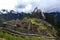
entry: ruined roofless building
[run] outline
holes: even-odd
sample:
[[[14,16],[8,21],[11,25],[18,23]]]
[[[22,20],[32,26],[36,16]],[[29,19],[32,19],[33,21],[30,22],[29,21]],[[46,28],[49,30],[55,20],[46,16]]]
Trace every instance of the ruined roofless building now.
[[[45,20],[46,18],[44,14],[41,10],[42,9],[38,9],[37,6],[33,11],[33,13],[37,13],[36,12],[41,14],[42,15],[42,19]]]

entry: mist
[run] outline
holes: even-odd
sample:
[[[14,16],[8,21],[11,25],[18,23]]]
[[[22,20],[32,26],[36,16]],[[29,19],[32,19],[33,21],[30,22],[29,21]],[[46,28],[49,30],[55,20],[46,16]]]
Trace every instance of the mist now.
[[[31,12],[37,7],[43,11],[43,12],[47,12],[58,11],[60,10],[60,0],[0,0],[0,11],[1,9],[14,10],[20,12]]]

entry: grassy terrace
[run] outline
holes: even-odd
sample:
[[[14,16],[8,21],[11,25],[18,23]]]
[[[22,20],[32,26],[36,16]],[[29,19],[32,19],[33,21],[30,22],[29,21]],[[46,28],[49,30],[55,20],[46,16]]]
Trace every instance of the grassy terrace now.
[[[49,38],[45,38],[44,36],[40,37],[36,37],[34,36],[30,37],[26,36],[22,37],[21,36],[17,36],[14,34],[10,34],[7,32],[3,32],[1,29],[0,32],[0,38],[3,38],[7,40],[49,40]],[[53,39],[52,39],[50,40],[55,40]]]
[[[47,28],[44,24],[36,22],[37,21],[33,19],[29,19],[29,21],[33,24],[37,25],[41,28],[43,29],[47,29]],[[51,35],[49,36],[54,37],[50,34],[52,33],[50,31],[52,30],[49,30],[48,35]],[[40,31],[39,28],[36,30]]]
[[[29,21],[33,24],[37,25],[43,29],[47,29],[45,25],[41,25],[43,24],[37,22],[33,19],[29,19]]]
[[[49,39],[54,40],[56,39],[49,33],[51,32],[48,33],[51,37],[52,38],[43,36],[39,37],[33,36],[29,37],[27,36],[23,36],[23,37],[15,35],[16,34],[11,34],[6,31],[4,33],[1,29],[0,32],[0,38],[3,38],[7,40],[51,40]],[[38,27],[42,28],[43,29],[47,29],[47,27],[43,24],[39,22],[35,22],[37,21],[34,19],[28,19],[29,22],[33,24],[38,25]],[[38,31],[39,31],[39,30],[38,29]]]

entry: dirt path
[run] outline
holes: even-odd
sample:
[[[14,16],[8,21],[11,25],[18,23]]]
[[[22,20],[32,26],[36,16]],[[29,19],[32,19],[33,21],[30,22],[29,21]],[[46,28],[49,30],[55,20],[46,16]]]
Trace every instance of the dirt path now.
[[[0,38],[0,40],[6,40],[4,38]]]

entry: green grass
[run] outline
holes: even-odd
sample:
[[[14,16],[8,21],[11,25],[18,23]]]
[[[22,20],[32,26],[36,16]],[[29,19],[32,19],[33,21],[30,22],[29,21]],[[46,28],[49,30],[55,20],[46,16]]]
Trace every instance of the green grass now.
[[[47,38],[41,37],[34,37],[36,36],[31,37],[25,36],[24,37],[16,36],[14,33],[13,35],[6,32],[3,32],[1,29],[0,31],[0,38],[3,38],[7,40],[49,40]],[[41,23],[36,22],[34,19],[29,19],[28,21],[32,23],[32,24],[39,25],[37,26],[43,29],[47,29],[45,25]],[[49,31],[48,35],[52,36]],[[39,31],[41,30],[36,29]]]
[[[33,24],[39,25],[40,24],[35,21],[36,20],[31,19],[30,18],[30,22]]]
[[[47,29],[47,27],[41,23],[36,22],[34,19],[29,19],[31,23],[37,25],[42,29]],[[48,36],[49,34],[52,38],[53,36],[51,34],[51,32],[48,32]],[[40,32],[39,27],[38,30],[37,28],[38,32]]]
[[[33,24],[37,25],[43,29],[47,29],[46,26],[41,23],[36,22],[34,19],[29,19],[29,21]]]
[[[26,36],[22,37],[10,34],[6,32],[3,32],[1,29],[0,31],[0,38],[3,38],[7,40],[49,40],[47,38],[41,37],[36,37],[34,36],[30,37]]]
[[[45,25],[41,25],[39,26],[43,29],[47,29]]]

